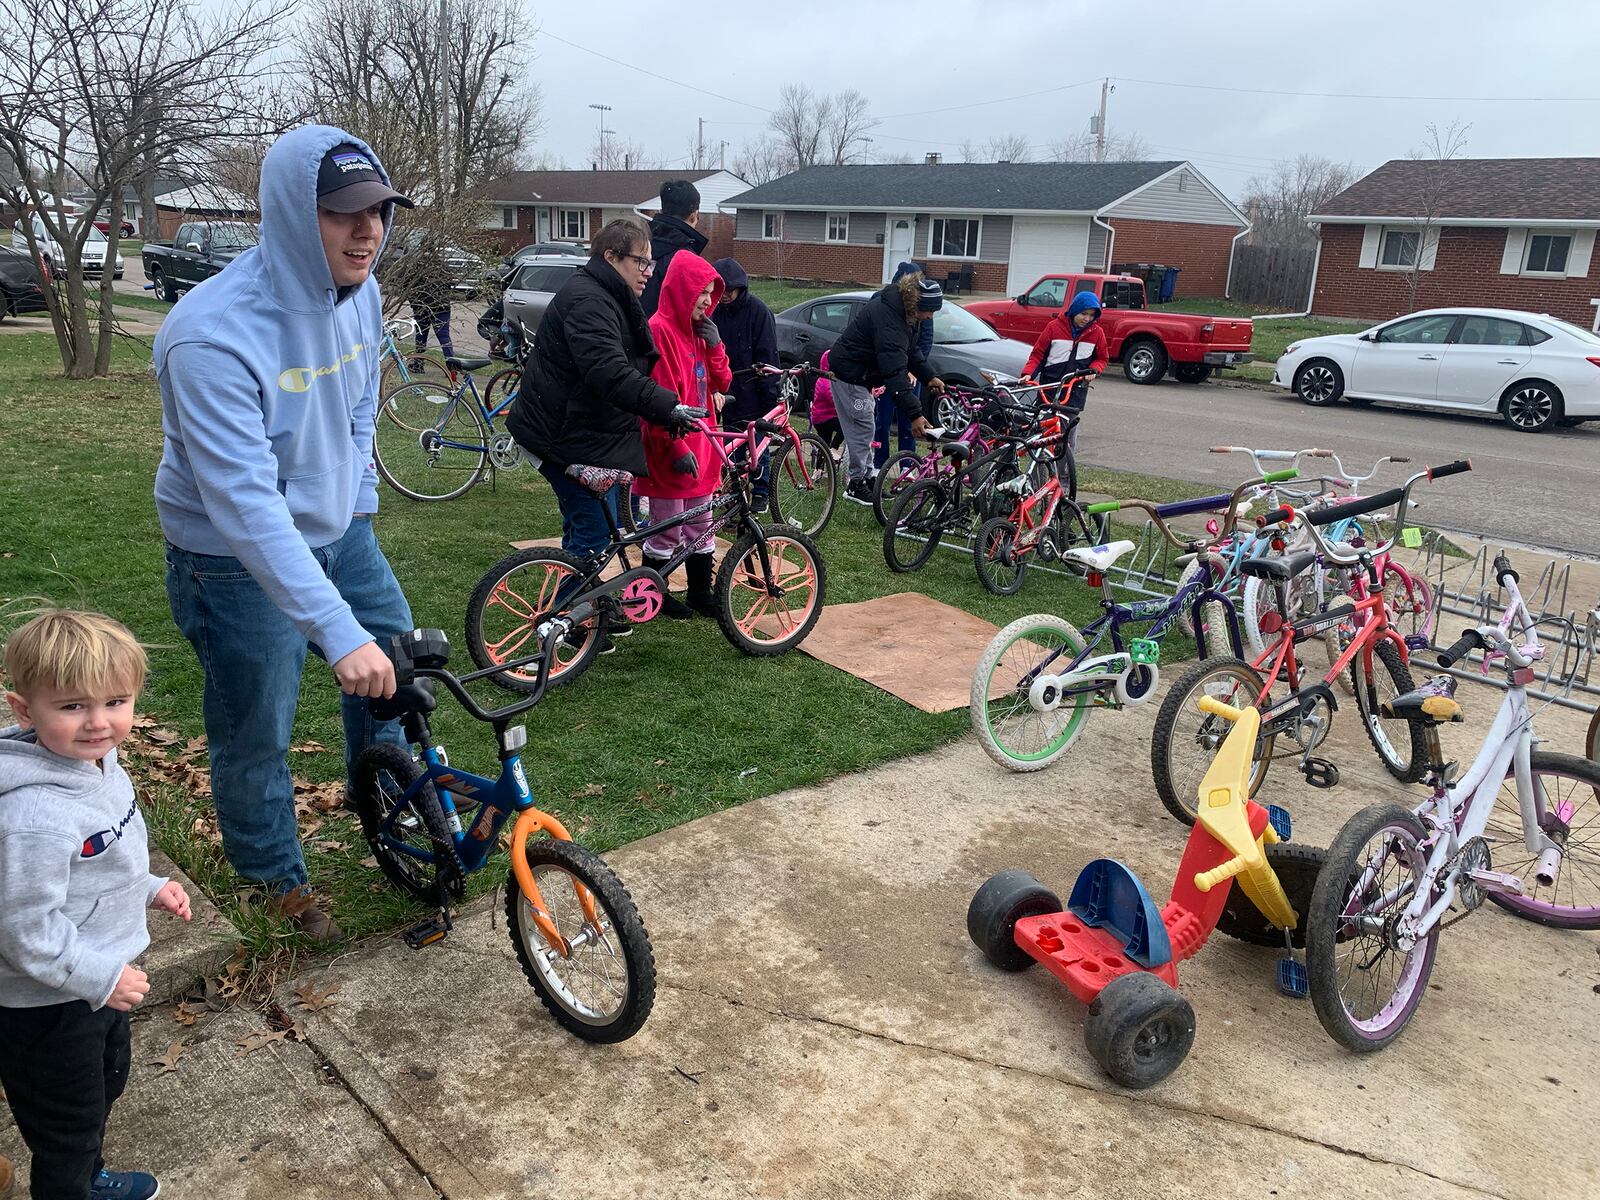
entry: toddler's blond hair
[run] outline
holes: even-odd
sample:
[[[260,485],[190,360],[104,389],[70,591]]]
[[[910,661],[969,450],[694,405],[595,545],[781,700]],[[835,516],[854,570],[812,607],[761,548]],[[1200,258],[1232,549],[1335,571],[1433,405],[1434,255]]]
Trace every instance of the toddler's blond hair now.
[[[16,630],[5,643],[4,666],[12,690],[25,698],[46,690],[69,693],[126,690],[136,693],[143,687],[147,669],[147,653],[127,627],[104,614],[55,608],[42,611]]]

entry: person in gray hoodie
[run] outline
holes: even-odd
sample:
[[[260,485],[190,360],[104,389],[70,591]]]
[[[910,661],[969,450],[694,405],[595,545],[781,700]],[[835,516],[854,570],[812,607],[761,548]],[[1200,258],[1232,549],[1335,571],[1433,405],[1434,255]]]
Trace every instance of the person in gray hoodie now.
[[[155,906],[189,920],[190,903],[181,885],[150,873],[146,831],[129,778],[117,759],[116,747],[129,734],[145,669],[145,653],[125,626],[98,614],[49,610],[23,625],[6,643],[5,666],[12,690],[5,696],[20,723],[0,731],[0,1083],[31,1156],[31,1193],[38,1200],[150,1199],[160,1187],[147,1172],[108,1172],[100,1158],[106,1118],[127,1081],[130,1055],[129,1011],[148,994],[148,977],[132,962],[149,944],[145,910]]]
[[[280,136],[261,164],[261,242],[189,292],[167,318],[153,346],[166,442],[155,480],[156,507],[166,542],[166,588],[174,620],[195,651],[204,671],[203,715],[210,749],[211,779],[224,851],[236,872],[270,891],[272,907],[313,939],[328,941],[343,935],[310,888],[298,832],[287,756],[308,648],[328,661],[341,687],[347,771],[370,741],[404,742],[396,721],[374,722],[366,700],[394,694],[394,671],[381,646],[412,627],[411,611],[373,532],[377,479],[372,454],[383,333],[379,287],[372,275],[397,205],[413,204],[394,189],[372,149],[342,130],[312,124]]]

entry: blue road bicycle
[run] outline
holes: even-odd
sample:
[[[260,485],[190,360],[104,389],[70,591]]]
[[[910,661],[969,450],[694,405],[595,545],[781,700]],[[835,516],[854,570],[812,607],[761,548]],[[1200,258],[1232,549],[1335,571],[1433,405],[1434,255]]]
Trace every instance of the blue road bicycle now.
[[[1037,613],[1015,620],[992,639],[981,658],[972,681],[969,712],[973,727],[989,756],[1010,771],[1039,771],[1062,757],[1080,735],[1095,708],[1123,708],[1148,702],[1158,688],[1160,644],[1184,613],[1191,618],[1202,659],[1225,627],[1228,646],[1240,648],[1241,636],[1235,605],[1220,585],[1228,566],[1205,542],[1180,538],[1166,523],[1173,518],[1222,510],[1220,530],[1231,534],[1241,514],[1241,499],[1258,487],[1297,476],[1294,468],[1241,483],[1232,493],[1158,506],[1143,500],[1109,501],[1085,507],[1090,516],[1142,509],[1169,543],[1193,557],[1194,568],[1171,598],[1121,603],[1114,598],[1107,573],[1114,563],[1138,547],[1128,540],[1067,550],[1062,558],[1084,570],[1089,586],[1101,589],[1103,614],[1080,631],[1062,617]],[[1125,625],[1147,625],[1143,637],[1124,638]]]
[[[466,875],[485,868],[509,819],[516,816],[509,838],[511,864],[505,900],[508,931],[523,973],[555,1020],[574,1035],[591,1042],[619,1042],[638,1032],[650,1013],[655,991],[655,964],[647,931],[627,890],[600,857],[574,843],[559,819],[537,808],[521,762],[527,730],[509,722],[542,699],[556,642],[577,623],[565,616],[551,618],[538,651],[521,659],[458,677],[447,671],[450,643],[441,629],[417,629],[392,639],[397,686],[392,698],[369,701],[375,719],[399,719],[410,748],[378,742],[362,751],[355,764],[353,797],[369,844],[382,874],[403,891],[434,906],[435,914],[404,934],[413,949],[441,940],[451,931],[450,907],[463,896]],[[442,683],[472,717],[493,725],[501,761],[498,776],[486,777],[450,765],[445,748],[434,740],[428,719],[438,703],[432,681]],[[530,694],[506,706],[485,711],[464,685],[514,668],[531,672],[535,682]]]

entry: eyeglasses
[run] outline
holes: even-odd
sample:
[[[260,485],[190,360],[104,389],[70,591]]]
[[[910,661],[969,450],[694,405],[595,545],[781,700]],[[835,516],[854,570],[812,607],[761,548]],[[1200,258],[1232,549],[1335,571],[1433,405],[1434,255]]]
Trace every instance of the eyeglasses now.
[[[655,268],[655,261],[649,257],[630,254],[620,255],[620,257],[630,260],[636,264],[641,272],[647,274],[651,274]]]

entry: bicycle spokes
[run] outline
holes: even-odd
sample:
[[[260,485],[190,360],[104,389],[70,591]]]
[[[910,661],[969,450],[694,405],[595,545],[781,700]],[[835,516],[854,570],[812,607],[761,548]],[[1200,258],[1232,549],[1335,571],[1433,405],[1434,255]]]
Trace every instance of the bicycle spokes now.
[[[741,632],[754,641],[783,639],[803,625],[816,599],[817,579],[814,564],[797,544],[781,537],[770,537],[766,544],[770,576],[760,570],[760,546],[753,547],[742,566],[733,576],[731,606],[735,623]]]

